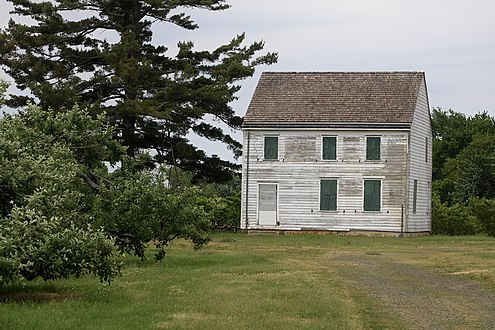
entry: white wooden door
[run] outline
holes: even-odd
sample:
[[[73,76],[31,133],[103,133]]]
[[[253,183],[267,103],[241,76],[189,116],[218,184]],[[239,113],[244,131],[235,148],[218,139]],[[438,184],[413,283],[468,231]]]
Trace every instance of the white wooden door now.
[[[271,226],[275,226],[277,221],[277,184],[270,184],[259,184],[258,207],[258,217],[259,225]]]

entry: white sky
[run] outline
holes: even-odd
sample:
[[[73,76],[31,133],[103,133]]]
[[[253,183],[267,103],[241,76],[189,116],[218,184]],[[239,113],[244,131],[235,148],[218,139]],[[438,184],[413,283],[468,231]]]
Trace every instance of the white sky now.
[[[265,50],[279,52],[279,62],[275,65],[259,68],[255,76],[244,83],[237,102],[232,105],[239,115],[244,115],[261,71],[425,71],[427,80],[430,106],[453,110],[470,115],[484,111],[495,117],[495,1],[490,0],[324,0],[289,1],[285,0],[230,0],[231,9],[221,12],[208,12],[196,10],[191,13],[201,28],[194,31],[185,31],[169,25],[155,26],[154,41],[169,46],[172,50],[178,41],[191,40],[195,42],[195,48],[212,50],[240,33],[246,32],[247,42],[265,40]],[[5,25],[8,20],[8,5],[5,0],[0,0],[0,24]],[[215,150],[222,157],[225,153],[221,150]]]
[[[495,0],[373,0],[309,0],[302,2],[278,0],[231,0],[232,8],[222,13],[210,13],[197,16],[200,29],[189,34],[198,47],[219,44],[234,34],[245,31],[249,40],[264,40],[266,50],[279,52],[279,64],[263,68],[258,71],[395,71],[406,70],[426,72],[430,106],[453,110],[471,115],[481,111],[487,111],[495,117]],[[258,76],[250,81],[240,95],[239,112],[244,114]]]

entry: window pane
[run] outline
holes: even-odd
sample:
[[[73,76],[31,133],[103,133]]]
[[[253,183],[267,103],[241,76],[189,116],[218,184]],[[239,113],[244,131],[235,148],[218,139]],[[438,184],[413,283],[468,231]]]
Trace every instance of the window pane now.
[[[278,158],[278,137],[265,137],[264,142],[264,159],[269,160],[279,159]]]
[[[364,180],[364,211],[380,211],[381,197],[381,180]]]
[[[336,137],[323,137],[323,159],[326,160],[336,160]]]
[[[320,185],[320,210],[337,210],[337,180],[321,180]]]
[[[380,142],[381,138],[379,137],[367,137],[366,155],[366,159],[369,160],[380,160]]]

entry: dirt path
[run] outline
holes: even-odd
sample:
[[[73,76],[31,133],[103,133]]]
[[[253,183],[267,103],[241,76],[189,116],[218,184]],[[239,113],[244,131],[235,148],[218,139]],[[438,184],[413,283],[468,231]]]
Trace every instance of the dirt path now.
[[[449,274],[423,268],[401,262],[388,255],[367,255],[346,254],[338,256],[330,257],[332,266],[336,266],[345,280],[350,282],[351,286],[371,298],[400,321],[407,329],[495,329],[495,292],[474,281]]]

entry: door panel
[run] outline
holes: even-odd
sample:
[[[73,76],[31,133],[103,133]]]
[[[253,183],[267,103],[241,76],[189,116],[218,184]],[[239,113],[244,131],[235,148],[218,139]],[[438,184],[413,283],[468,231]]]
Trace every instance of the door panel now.
[[[277,221],[277,184],[259,184],[259,188],[258,209],[259,214],[258,215],[259,225],[275,226]]]

